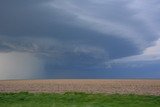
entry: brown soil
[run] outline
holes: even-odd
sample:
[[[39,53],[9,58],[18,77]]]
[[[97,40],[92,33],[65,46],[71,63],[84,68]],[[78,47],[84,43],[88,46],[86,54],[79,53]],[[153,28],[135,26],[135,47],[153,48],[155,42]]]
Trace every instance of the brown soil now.
[[[51,92],[55,93],[72,92],[81,92],[98,93],[115,94],[113,93],[126,94],[136,94],[155,95],[160,95],[160,80],[11,80],[7,80],[5,81],[0,81],[0,92],[18,92],[22,91],[37,92]]]

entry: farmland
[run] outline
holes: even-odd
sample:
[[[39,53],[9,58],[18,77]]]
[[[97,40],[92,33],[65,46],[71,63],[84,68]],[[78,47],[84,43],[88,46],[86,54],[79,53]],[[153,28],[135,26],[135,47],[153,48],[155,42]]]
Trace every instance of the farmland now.
[[[0,81],[0,107],[159,107],[160,105],[160,80],[82,80],[74,79],[76,80],[71,79],[73,80],[4,80]]]
[[[0,92],[30,92],[35,93],[39,92],[54,93],[76,92],[96,93],[114,94],[118,93],[119,94],[129,94],[148,95],[160,95],[160,80],[80,80],[77,79],[73,80],[8,80],[0,81]]]

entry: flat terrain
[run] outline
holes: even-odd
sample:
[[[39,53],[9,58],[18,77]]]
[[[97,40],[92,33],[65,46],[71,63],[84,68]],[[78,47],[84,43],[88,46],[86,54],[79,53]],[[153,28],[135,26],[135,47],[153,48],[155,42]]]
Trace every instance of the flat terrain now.
[[[153,96],[135,95],[124,95],[114,94],[110,95],[100,94],[96,94],[78,93],[66,93],[62,94],[58,93],[32,93],[22,92],[20,93],[0,93],[0,107],[160,107],[160,96]]]
[[[0,81],[0,92],[22,92],[39,92],[56,93],[75,92],[98,93],[115,94],[115,93],[124,94],[130,94],[149,95],[160,95],[160,80],[82,80],[74,79],[72,80],[8,80]]]

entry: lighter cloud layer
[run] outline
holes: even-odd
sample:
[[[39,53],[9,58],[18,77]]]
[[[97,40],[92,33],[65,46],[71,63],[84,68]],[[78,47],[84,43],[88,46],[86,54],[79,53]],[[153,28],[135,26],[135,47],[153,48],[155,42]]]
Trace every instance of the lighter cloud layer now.
[[[150,47],[145,50],[144,49],[144,54],[151,55],[155,55],[153,54],[160,55],[160,39],[156,41],[155,45]]]
[[[41,70],[42,71],[43,69],[43,65],[41,61],[33,55],[29,53],[13,52],[9,52],[11,53],[0,53],[0,78],[1,80],[6,79],[25,79],[32,78],[33,74],[35,78],[36,73],[38,76]]]
[[[119,62],[124,62],[125,64],[125,62],[140,61],[153,61],[160,60],[160,39],[159,39],[154,43],[156,44],[152,46],[145,49],[142,54],[133,56],[127,57],[122,58],[111,61],[112,62],[117,63],[117,62],[121,63]]]

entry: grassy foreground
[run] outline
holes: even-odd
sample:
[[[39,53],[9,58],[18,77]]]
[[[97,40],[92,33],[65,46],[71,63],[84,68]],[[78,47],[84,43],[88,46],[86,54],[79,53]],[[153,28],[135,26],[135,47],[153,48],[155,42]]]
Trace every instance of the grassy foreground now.
[[[22,93],[0,93],[0,107],[160,107],[160,96],[149,96],[131,95],[122,95],[116,94],[112,95],[94,94],[78,93],[74,93],[56,94],[36,93],[36,94],[24,92],[20,92]]]

